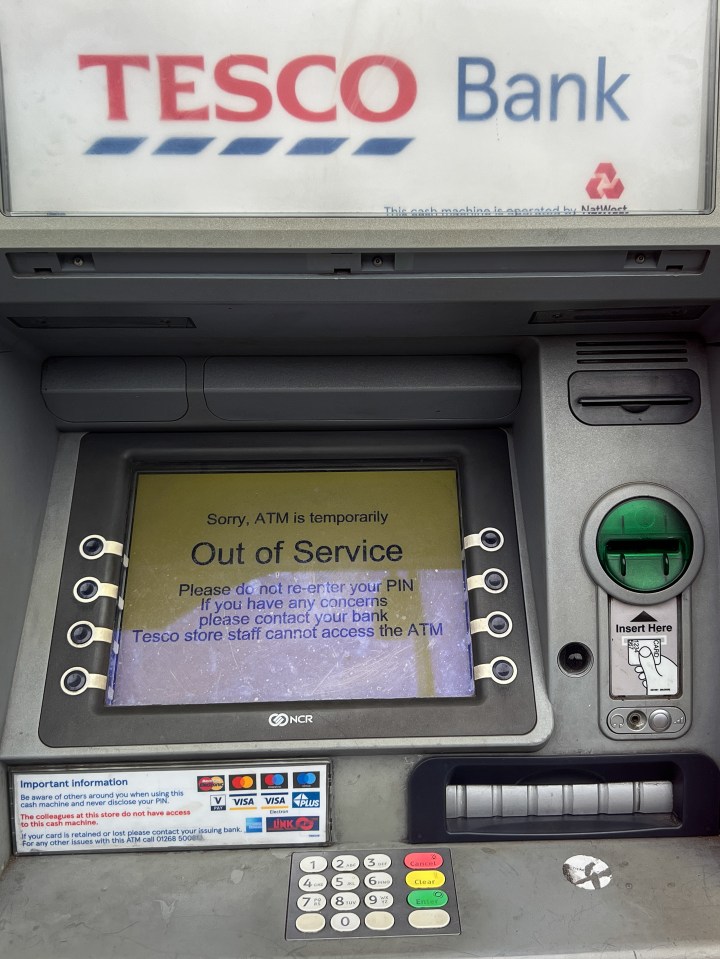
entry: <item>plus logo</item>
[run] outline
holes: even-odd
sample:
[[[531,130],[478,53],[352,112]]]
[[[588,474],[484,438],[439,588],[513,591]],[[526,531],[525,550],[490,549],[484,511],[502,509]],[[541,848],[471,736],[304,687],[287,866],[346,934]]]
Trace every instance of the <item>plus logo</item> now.
[[[598,165],[593,176],[587,184],[586,191],[589,197],[596,200],[605,199],[619,199],[624,191],[624,185],[612,163],[605,162]]]

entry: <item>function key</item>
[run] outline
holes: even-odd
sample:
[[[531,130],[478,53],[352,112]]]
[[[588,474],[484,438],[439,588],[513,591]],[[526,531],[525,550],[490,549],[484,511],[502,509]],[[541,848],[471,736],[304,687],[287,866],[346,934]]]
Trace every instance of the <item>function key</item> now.
[[[366,915],[364,921],[367,928],[376,931],[385,931],[390,929],[394,924],[395,920],[393,915],[387,912],[373,912]]]
[[[385,854],[370,854],[365,857],[364,862],[364,867],[369,870],[388,870],[392,864],[391,857]]]
[[[379,909],[385,910],[391,907],[394,901],[392,894],[385,891],[370,892],[365,895],[364,904],[369,908],[374,910]]]
[[[354,913],[347,912],[343,913],[337,913],[332,916],[330,923],[332,928],[337,932],[354,932],[360,925],[360,918]]]
[[[366,875],[364,879],[364,883],[366,887],[372,890],[380,890],[389,888],[392,884],[393,880],[391,875],[385,872],[371,872]]]
[[[304,892],[314,893],[322,891],[327,886],[327,880],[324,876],[315,874],[306,874],[299,879],[298,886]]]
[[[309,934],[318,932],[324,929],[326,922],[325,918],[321,914],[315,913],[308,913],[298,916],[295,922],[296,927],[299,932]]]
[[[353,873],[338,873],[332,877],[331,882],[332,887],[337,890],[352,890],[357,888],[360,882],[359,877]]]
[[[297,899],[297,907],[303,912],[319,912],[326,906],[326,899],[324,895],[318,893],[302,895]]]
[[[333,908],[339,911],[344,911],[357,909],[360,904],[360,898],[355,892],[341,892],[334,894],[331,898],[330,903]]]
[[[299,865],[300,871],[307,873],[317,873],[322,872],[327,868],[328,864],[327,860],[322,856],[316,856],[305,857],[299,861]]]
[[[448,912],[442,909],[428,909],[411,912],[408,916],[408,922],[413,928],[420,929],[436,929],[443,928],[449,924],[450,920],[450,916]]]
[[[351,872],[355,870],[359,867],[359,860],[357,856],[351,855],[338,855],[332,861],[332,868],[339,872]]]
[[[407,895],[407,902],[412,908],[419,909],[444,907],[448,902],[448,897],[447,893],[440,889],[417,889]]]
[[[414,852],[406,855],[404,859],[405,866],[412,870],[432,869],[436,869],[443,865],[444,860],[441,854],[434,852]]]
[[[405,878],[406,884],[413,889],[427,889],[438,888],[444,885],[446,878],[443,872],[436,870],[424,870],[420,871],[412,871],[407,874]]]

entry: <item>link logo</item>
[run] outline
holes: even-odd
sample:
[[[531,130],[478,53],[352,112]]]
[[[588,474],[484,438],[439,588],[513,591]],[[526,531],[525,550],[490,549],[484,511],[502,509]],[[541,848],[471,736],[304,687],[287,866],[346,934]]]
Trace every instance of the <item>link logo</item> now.
[[[300,816],[298,817],[280,817],[266,818],[265,825],[267,832],[298,831],[305,831],[307,832],[319,829],[319,817]]]
[[[268,722],[271,727],[283,727],[292,724],[311,724],[313,721],[313,714],[291,714],[280,712],[271,714],[268,718]]]

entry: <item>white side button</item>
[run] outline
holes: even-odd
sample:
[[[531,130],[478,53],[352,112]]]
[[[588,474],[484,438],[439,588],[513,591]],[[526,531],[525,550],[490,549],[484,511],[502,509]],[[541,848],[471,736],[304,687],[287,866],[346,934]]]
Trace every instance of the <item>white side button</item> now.
[[[373,912],[365,916],[365,924],[368,929],[379,931],[385,931],[390,929],[394,924],[394,919],[393,915],[387,912]]]
[[[414,928],[419,929],[436,929],[443,928],[448,925],[450,921],[450,917],[449,913],[441,909],[421,909],[423,910],[414,911],[409,914],[408,919],[409,924]]]
[[[320,914],[314,913],[302,914],[297,918],[295,923],[296,927],[299,932],[308,934],[318,932],[324,929],[326,922],[325,918]]]

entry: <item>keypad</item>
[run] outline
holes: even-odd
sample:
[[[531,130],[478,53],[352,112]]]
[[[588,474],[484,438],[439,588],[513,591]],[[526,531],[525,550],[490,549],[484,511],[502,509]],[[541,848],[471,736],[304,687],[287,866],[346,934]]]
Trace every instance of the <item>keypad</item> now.
[[[285,938],[294,940],[414,936],[460,934],[460,925],[450,851],[444,848],[413,849],[399,848],[383,850],[352,850],[335,854],[304,852],[292,853],[292,859]]]

